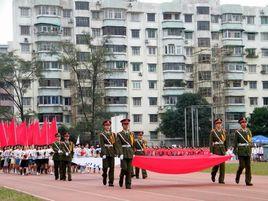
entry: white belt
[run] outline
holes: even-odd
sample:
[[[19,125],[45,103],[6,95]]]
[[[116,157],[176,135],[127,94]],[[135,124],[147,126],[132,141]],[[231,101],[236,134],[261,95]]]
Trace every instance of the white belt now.
[[[223,142],[214,142],[214,145],[218,145],[223,144]]]
[[[138,149],[135,151],[144,151],[142,149]]]
[[[128,145],[122,145],[122,147],[130,148],[132,146]]]
[[[238,146],[249,146],[249,144],[247,143],[238,143]]]
[[[103,146],[108,147],[112,147],[114,146],[110,144],[106,144]]]

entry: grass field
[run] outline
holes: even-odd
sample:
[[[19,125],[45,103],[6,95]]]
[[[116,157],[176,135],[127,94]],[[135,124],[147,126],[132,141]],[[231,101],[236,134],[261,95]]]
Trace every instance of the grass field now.
[[[29,195],[23,193],[17,192],[16,191],[1,187],[0,190],[0,200],[3,201],[40,201],[42,200]]]
[[[255,175],[264,175],[268,176],[268,162],[252,162],[251,165],[252,174]],[[239,164],[237,163],[226,163],[225,169],[225,173],[236,173]],[[204,170],[203,172],[209,172],[212,170],[210,169],[206,169],[208,170]]]

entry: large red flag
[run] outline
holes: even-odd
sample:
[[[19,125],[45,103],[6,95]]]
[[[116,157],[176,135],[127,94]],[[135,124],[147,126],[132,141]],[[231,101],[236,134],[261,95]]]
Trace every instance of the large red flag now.
[[[27,131],[27,141],[29,146],[33,145],[34,143],[34,122],[32,123],[29,125],[28,124]]]
[[[55,134],[59,133],[58,132],[56,119],[54,118],[51,123],[49,130],[49,140],[48,144],[51,144],[55,142],[56,140]]]
[[[17,140],[16,127],[16,123],[14,118],[13,118],[8,127],[7,131],[7,135],[9,139],[8,145],[10,146],[14,146],[17,145]]]
[[[7,137],[6,130],[5,126],[3,122],[1,122],[0,125],[0,146],[3,147],[8,145],[8,141]]]
[[[39,140],[40,142],[40,131],[39,122],[37,121],[36,120],[33,124],[33,144],[36,145],[40,145]]]
[[[48,143],[48,139],[49,125],[47,121],[48,120],[45,120],[43,125],[42,128],[40,135],[39,144],[40,145],[47,145]]]
[[[19,125],[18,125],[16,130],[17,132],[16,131],[17,135],[17,144],[25,146],[28,146],[27,131],[27,129],[26,122],[23,122]]]

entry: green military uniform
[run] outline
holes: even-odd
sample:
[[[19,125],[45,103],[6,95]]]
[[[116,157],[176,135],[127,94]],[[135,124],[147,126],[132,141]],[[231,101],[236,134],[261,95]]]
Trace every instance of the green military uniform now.
[[[251,132],[247,127],[245,130],[241,128],[242,129],[238,129],[235,133],[234,144],[234,152],[238,155],[239,163],[239,167],[236,174],[236,183],[239,183],[240,177],[244,168],[245,168],[245,181],[247,185],[252,185],[251,182],[251,152],[252,140],[252,136]]]
[[[107,181],[107,173],[109,167],[109,174],[108,172],[109,178],[109,186],[113,186],[114,178],[114,157],[116,156],[115,145],[116,147],[115,138],[115,134],[111,132],[103,132],[99,134],[99,139],[101,150],[101,156],[103,159],[103,175],[102,173],[103,179],[103,184],[106,185]],[[105,155],[105,159],[104,157]]]
[[[144,150],[146,147],[147,142],[144,140],[136,139],[134,143],[134,145],[135,155],[139,155],[140,156],[145,155],[145,151]],[[140,168],[136,167],[135,168],[135,174],[136,178],[140,178],[139,177]],[[147,178],[147,174],[146,170],[143,170],[142,168],[142,175],[143,179]]]
[[[218,130],[216,129],[212,129],[210,133],[210,152],[217,155],[225,155],[225,154],[227,150],[227,139],[226,141],[227,136],[226,131],[223,129]],[[211,173],[211,178],[213,182],[215,182],[215,178],[218,170],[218,168],[220,173],[219,176],[219,183],[220,183],[224,184],[225,170],[225,164],[224,162],[220,164],[213,167]]]
[[[123,130],[117,134],[118,156],[123,156],[123,158],[121,158],[121,169],[119,183],[120,187],[124,186],[123,185],[124,175],[125,177],[125,182],[126,188],[131,188],[131,175],[133,167],[132,166],[132,161],[134,153],[133,145],[134,141],[134,135],[132,132]]]
[[[61,163],[63,155],[61,154],[63,153],[62,150],[62,146],[61,142],[60,142],[57,141],[52,144],[52,148],[54,152],[53,156],[54,166],[54,170],[55,180],[58,180],[59,179],[59,175],[61,171],[61,167],[62,165]]]
[[[61,177],[62,180],[66,180],[66,169],[67,167],[68,180],[70,181],[72,180],[71,175],[71,164],[74,153],[74,143],[71,141],[63,141],[62,144],[62,152],[63,150],[62,159]]]

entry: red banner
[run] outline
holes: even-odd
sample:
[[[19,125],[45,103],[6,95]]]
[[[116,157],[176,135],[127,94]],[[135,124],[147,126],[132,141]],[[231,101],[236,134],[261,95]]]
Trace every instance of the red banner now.
[[[232,157],[230,156],[208,155],[196,155],[192,156],[164,156],[160,157],[156,156],[135,156],[133,160],[133,166],[137,167],[154,172],[168,174],[184,174],[193,172],[197,172],[211,167],[218,164],[222,163],[230,159]]]

